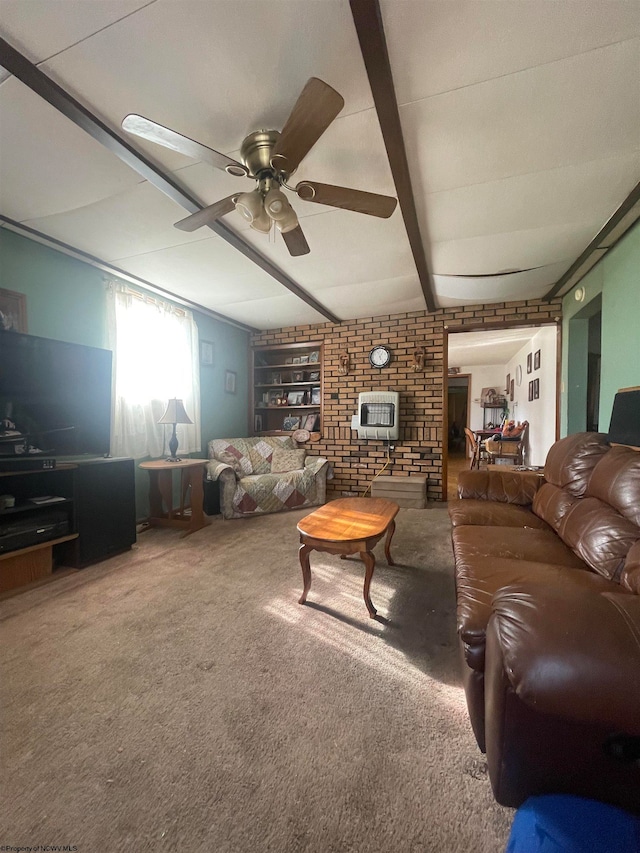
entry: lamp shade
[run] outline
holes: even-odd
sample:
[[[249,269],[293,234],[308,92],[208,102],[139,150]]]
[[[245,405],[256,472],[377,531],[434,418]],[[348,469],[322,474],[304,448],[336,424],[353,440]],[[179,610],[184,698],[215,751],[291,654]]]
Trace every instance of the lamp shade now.
[[[259,231],[263,233],[268,233],[271,229],[272,221],[267,212],[263,209],[259,215],[254,218],[250,225],[252,229]]]
[[[158,421],[159,424],[192,424],[193,422],[186,413],[182,400],[177,398],[173,398],[168,401],[166,409],[162,416]]]
[[[251,223],[260,216],[263,211],[263,200],[262,195],[258,189],[249,192],[243,193],[238,196],[235,203],[236,209],[243,217],[247,221]]]
[[[291,208],[287,198],[279,187],[273,187],[266,195],[264,201],[265,209],[270,217],[275,221],[284,219],[288,214]]]
[[[296,214],[292,207],[289,206],[286,215],[276,221],[276,225],[281,233],[286,233],[298,227],[299,222]]]

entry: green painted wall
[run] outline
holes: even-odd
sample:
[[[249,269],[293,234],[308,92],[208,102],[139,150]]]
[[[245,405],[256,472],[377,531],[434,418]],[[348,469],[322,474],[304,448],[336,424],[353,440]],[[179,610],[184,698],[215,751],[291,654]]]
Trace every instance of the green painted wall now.
[[[107,347],[105,272],[5,229],[0,229],[0,288],[26,294],[28,334],[98,347]],[[249,333],[199,312],[193,311],[201,340],[214,342],[214,365],[201,367],[201,405],[202,449],[200,455],[206,455],[207,442],[214,437],[243,437],[248,432]],[[136,486],[136,500],[139,518],[147,515],[147,474],[137,469]],[[225,370],[234,370],[237,375],[237,394],[224,393]]]
[[[585,400],[587,320],[591,307],[600,294],[602,306],[601,375],[599,417],[599,430],[607,432],[615,393],[619,388],[640,385],[640,221],[622,239],[578,285],[587,291],[583,302],[575,301],[575,287],[563,299],[563,330],[561,434],[565,435],[583,429]]]

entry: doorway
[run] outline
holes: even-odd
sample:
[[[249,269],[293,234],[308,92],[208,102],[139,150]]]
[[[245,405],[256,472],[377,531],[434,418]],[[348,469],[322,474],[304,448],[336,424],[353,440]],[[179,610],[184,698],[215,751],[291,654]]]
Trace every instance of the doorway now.
[[[569,322],[567,385],[567,399],[568,433],[587,431],[598,431],[599,426],[602,300],[600,293],[583,307]]]
[[[447,500],[455,499],[456,495],[458,473],[468,466],[465,434],[464,429],[469,426],[470,390],[470,374],[454,374],[447,377],[447,421],[448,425],[447,442],[448,465],[447,482]]]
[[[494,409],[486,403],[490,397],[502,400],[500,415],[529,425],[524,465],[543,466],[549,449],[559,435],[559,385],[561,342],[558,321],[538,324],[505,323],[495,327],[478,326],[446,331],[443,387],[443,501],[457,497],[457,474],[468,462],[457,433],[466,426],[473,431],[500,425],[500,420],[495,422]],[[456,390],[456,385],[465,387],[466,394]]]

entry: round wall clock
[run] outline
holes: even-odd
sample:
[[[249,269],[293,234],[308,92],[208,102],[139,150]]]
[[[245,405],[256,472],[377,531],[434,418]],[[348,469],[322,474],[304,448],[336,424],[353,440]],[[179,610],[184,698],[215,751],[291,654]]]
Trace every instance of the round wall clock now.
[[[517,385],[520,386],[522,381],[522,367],[521,365],[517,365],[515,375],[515,380]]]
[[[372,366],[380,369],[388,366],[391,360],[391,352],[386,346],[378,345],[371,349],[369,356],[369,361]]]

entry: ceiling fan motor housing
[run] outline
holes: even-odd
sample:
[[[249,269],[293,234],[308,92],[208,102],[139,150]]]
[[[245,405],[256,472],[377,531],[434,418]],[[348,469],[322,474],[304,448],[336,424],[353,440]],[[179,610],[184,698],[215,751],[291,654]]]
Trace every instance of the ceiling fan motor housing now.
[[[280,136],[280,132],[273,130],[259,130],[248,135],[243,141],[240,151],[241,159],[250,171],[251,175],[257,178],[262,177],[262,173],[266,173],[270,176],[286,176],[271,166],[272,153]]]

